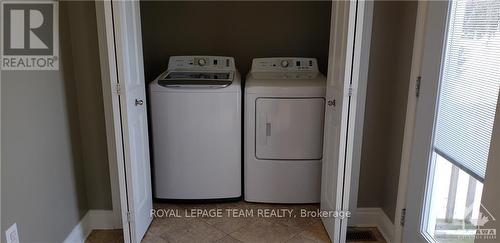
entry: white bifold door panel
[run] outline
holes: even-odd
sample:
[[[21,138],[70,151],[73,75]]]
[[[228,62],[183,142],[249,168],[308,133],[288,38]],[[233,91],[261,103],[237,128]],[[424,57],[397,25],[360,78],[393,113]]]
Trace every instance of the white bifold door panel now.
[[[350,80],[350,56],[352,56],[352,46],[353,38],[352,33],[349,33],[349,22],[352,22],[352,16],[354,2],[342,1],[336,1],[332,3],[332,22],[331,31],[330,46],[329,65],[326,95],[327,103],[325,114],[324,156],[322,165],[321,198],[320,209],[328,212],[337,211],[341,211],[345,209],[343,201],[344,188],[343,184],[345,173],[345,150],[347,137],[348,111],[348,91]],[[344,242],[346,228],[341,226],[348,224],[346,221],[336,217],[325,217],[321,219],[333,243]]]
[[[128,200],[131,237],[132,241],[140,242],[151,222],[152,197],[148,129],[143,58],[139,1],[112,1],[115,39],[118,73],[118,78],[120,86],[120,100],[122,121],[126,179]]]
[[[364,105],[364,92],[366,85],[367,63],[362,57],[368,58],[371,27],[371,19],[373,8],[373,2],[367,1],[332,1],[332,16],[326,92],[326,97],[322,169],[321,194],[321,210],[329,214],[334,213],[346,212],[350,209],[349,202],[351,186],[351,174],[353,173],[354,153],[359,150],[354,142],[361,140],[356,136],[363,136],[359,129],[363,128],[357,125],[362,118],[362,113],[357,110]],[[332,242],[337,243],[346,242],[347,218],[328,216],[321,219]]]
[[[325,102],[323,98],[257,98],[256,103],[256,158],[266,160],[318,160],[322,158],[322,154],[324,107]]]
[[[114,135],[116,155],[124,237],[124,242],[140,242],[145,234],[152,220],[151,212],[152,206],[152,197],[148,129],[143,58],[139,1],[105,1],[96,3],[96,11],[98,23],[101,57],[101,62],[108,62],[108,65],[100,65],[105,68],[103,82],[110,82],[102,87],[111,87],[104,90],[105,99],[111,95],[112,105],[112,117],[106,117],[112,119],[115,127]]]

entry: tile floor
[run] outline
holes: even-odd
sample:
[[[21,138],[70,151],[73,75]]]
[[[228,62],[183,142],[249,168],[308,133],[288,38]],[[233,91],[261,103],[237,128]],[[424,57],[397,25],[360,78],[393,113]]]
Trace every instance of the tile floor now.
[[[307,217],[300,217],[300,210],[304,209],[310,212],[318,209],[318,205],[314,204],[306,205],[289,205],[261,204],[241,202],[231,202],[229,203],[205,204],[177,204],[157,203],[153,206],[157,211],[157,215],[154,219],[142,242],[154,243],[171,242],[278,242],[330,242],[326,232],[319,218]],[[113,243],[123,242],[123,237],[120,230],[96,230],[87,238],[87,243]],[[371,243],[386,243],[376,229],[371,229],[378,240]],[[280,212],[282,217],[264,217],[265,213]],[[222,216],[210,215],[205,215],[209,212],[220,212]],[[253,213],[253,218],[248,214]],[[244,217],[245,212],[248,217]],[[233,214],[231,217],[228,212]]]

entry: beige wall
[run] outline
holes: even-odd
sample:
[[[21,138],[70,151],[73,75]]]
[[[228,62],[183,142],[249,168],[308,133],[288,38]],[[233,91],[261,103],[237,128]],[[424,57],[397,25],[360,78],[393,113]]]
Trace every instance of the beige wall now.
[[[500,214],[500,143],[500,102],[498,102],[496,110],[496,117],[494,122],[494,126],[492,134],[492,138],[488,160],[486,174],[481,201],[482,206],[480,209],[483,214],[487,216],[491,215],[497,219],[495,220],[491,220],[484,225],[483,229],[496,229],[498,233],[500,223],[498,218]],[[477,243],[485,243],[492,242],[492,239],[482,239],[474,241]]]
[[[417,3],[409,1],[375,1],[374,12],[371,49],[367,93],[362,151],[358,203],[358,207],[381,207],[391,220],[394,220],[397,196],[399,173],[406,107],[411,64],[411,59],[416,11]]]
[[[84,164],[82,157],[81,141],[75,83],[73,73],[69,28],[67,20],[67,12],[61,3],[60,18],[60,71],[1,71],[1,138],[2,142],[1,175],[2,239],[6,239],[3,232],[16,221],[21,242],[62,242],[87,211],[88,207],[85,189]]]
[[[319,61],[321,71],[326,73],[328,53],[331,4],[329,1],[321,1],[307,2],[303,1],[277,2],[254,1],[248,2],[239,1],[235,2],[228,1],[216,2],[211,1],[203,2],[141,1],[141,11],[146,81],[149,82],[166,69],[169,56],[176,55],[226,55],[235,57],[237,66],[243,75],[247,73],[251,65],[251,61],[253,57],[293,56],[316,57]]]
[[[1,71],[1,212],[1,230],[3,239],[5,230],[16,221],[21,242],[62,242],[89,209],[111,209],[111,200],[101,88],[96,29],[94,2],[60,2],[60,71]]]
[[[93,1],[88,1],[84,2],[72,2],[66,5],[69,16],[73,64],[77,106],[80,123],[79,127],[80,129],[82,149],[82,158],[84,162],[84,167],[88,205],[90,209],[112,209],[111,191],[109,175],[109,165],[107,157],[107,147],[102,90],[97,29],[95,10],[95,6]]]

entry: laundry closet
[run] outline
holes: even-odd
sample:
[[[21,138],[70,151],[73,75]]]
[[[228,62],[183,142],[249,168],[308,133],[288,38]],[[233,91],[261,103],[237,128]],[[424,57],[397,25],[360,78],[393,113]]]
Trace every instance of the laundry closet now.
[[[97,18],[106,24],[100,26],[101,52],[108,52],[111,88],[118,87],[119,100],[112,97],[115,131],[122,139],[117,141],[117,165],[122,211],[129,220],[123,222],[130,225],[129,232],[132,241],[141,239],[151,222],[150,205],[154,202],[203,202],[237,200],[259,203],[321,203],[321,208],[326,211],[345,210],[349,208],[349,195],[351,180],[356,180],[358,166],[353,164],[352,153],[359,152],[360,132],[356,137],[354,131],[360,127],[364,105],[364,92],[366,84],[367,61],[360,58],[368,51],[369,37],[363,37],[363,28],[369,28],[371,4],[322,1],[267,2],[263,1],[243,2],[140,1],[136,2],[97,3]],[[346,226],[340,227],[338,218],[328,217],[322,221],[330,236],[344,237]],[[220,95],[225,89],[231,91],[234,96]],[[354,28],[356,22],[363,27]],[[123,158],[118,154],[123,148]],[[229,136],[218,137],[221,133]]]
[[[310,2],[197,2],[143,1],[141,5],[141,23],[145,72],[148,94],[148,115],[154,198],[158,200],[243,200],[257,202],[290,203],[319,203],[320,197],[321,167],[325,97],[325,76],[317,73],[319,69],[326,73],[330,30],[331,3],[326,1]],[[269,83],[268,87],[256,87],[252,84],[245,84],[251,66],[254,71],[276,72],[305,75],[309,73],[315,77],[304,77],[305,85],[300,86],[300,80],[273,76],[257,82]],[[253,110],[261,97],[278,97],[262,101],[266,107]],[[278,90],[293,89],[298,90],[288,95]],[[171,71],[156,80],[167,68]],[[282,57],[276,60],[257,58]],[[258,136],[264,128],[265,138]],[[300,90],[317,89],[315,93]],[[251,90],[260,90],[265,93],[257,94]]]

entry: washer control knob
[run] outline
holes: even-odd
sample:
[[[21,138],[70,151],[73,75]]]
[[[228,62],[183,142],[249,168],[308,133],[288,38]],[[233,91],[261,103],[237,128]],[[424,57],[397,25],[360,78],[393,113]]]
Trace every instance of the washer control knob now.
[[[204,59],[199,59],[198,61],[198,65],[201,66],[207,65],[206,64],[206,60]]]
[[[285,68],[289,66],[289,62],[286,60],[282,60],[281,63],[281,67],[284,67]]]

